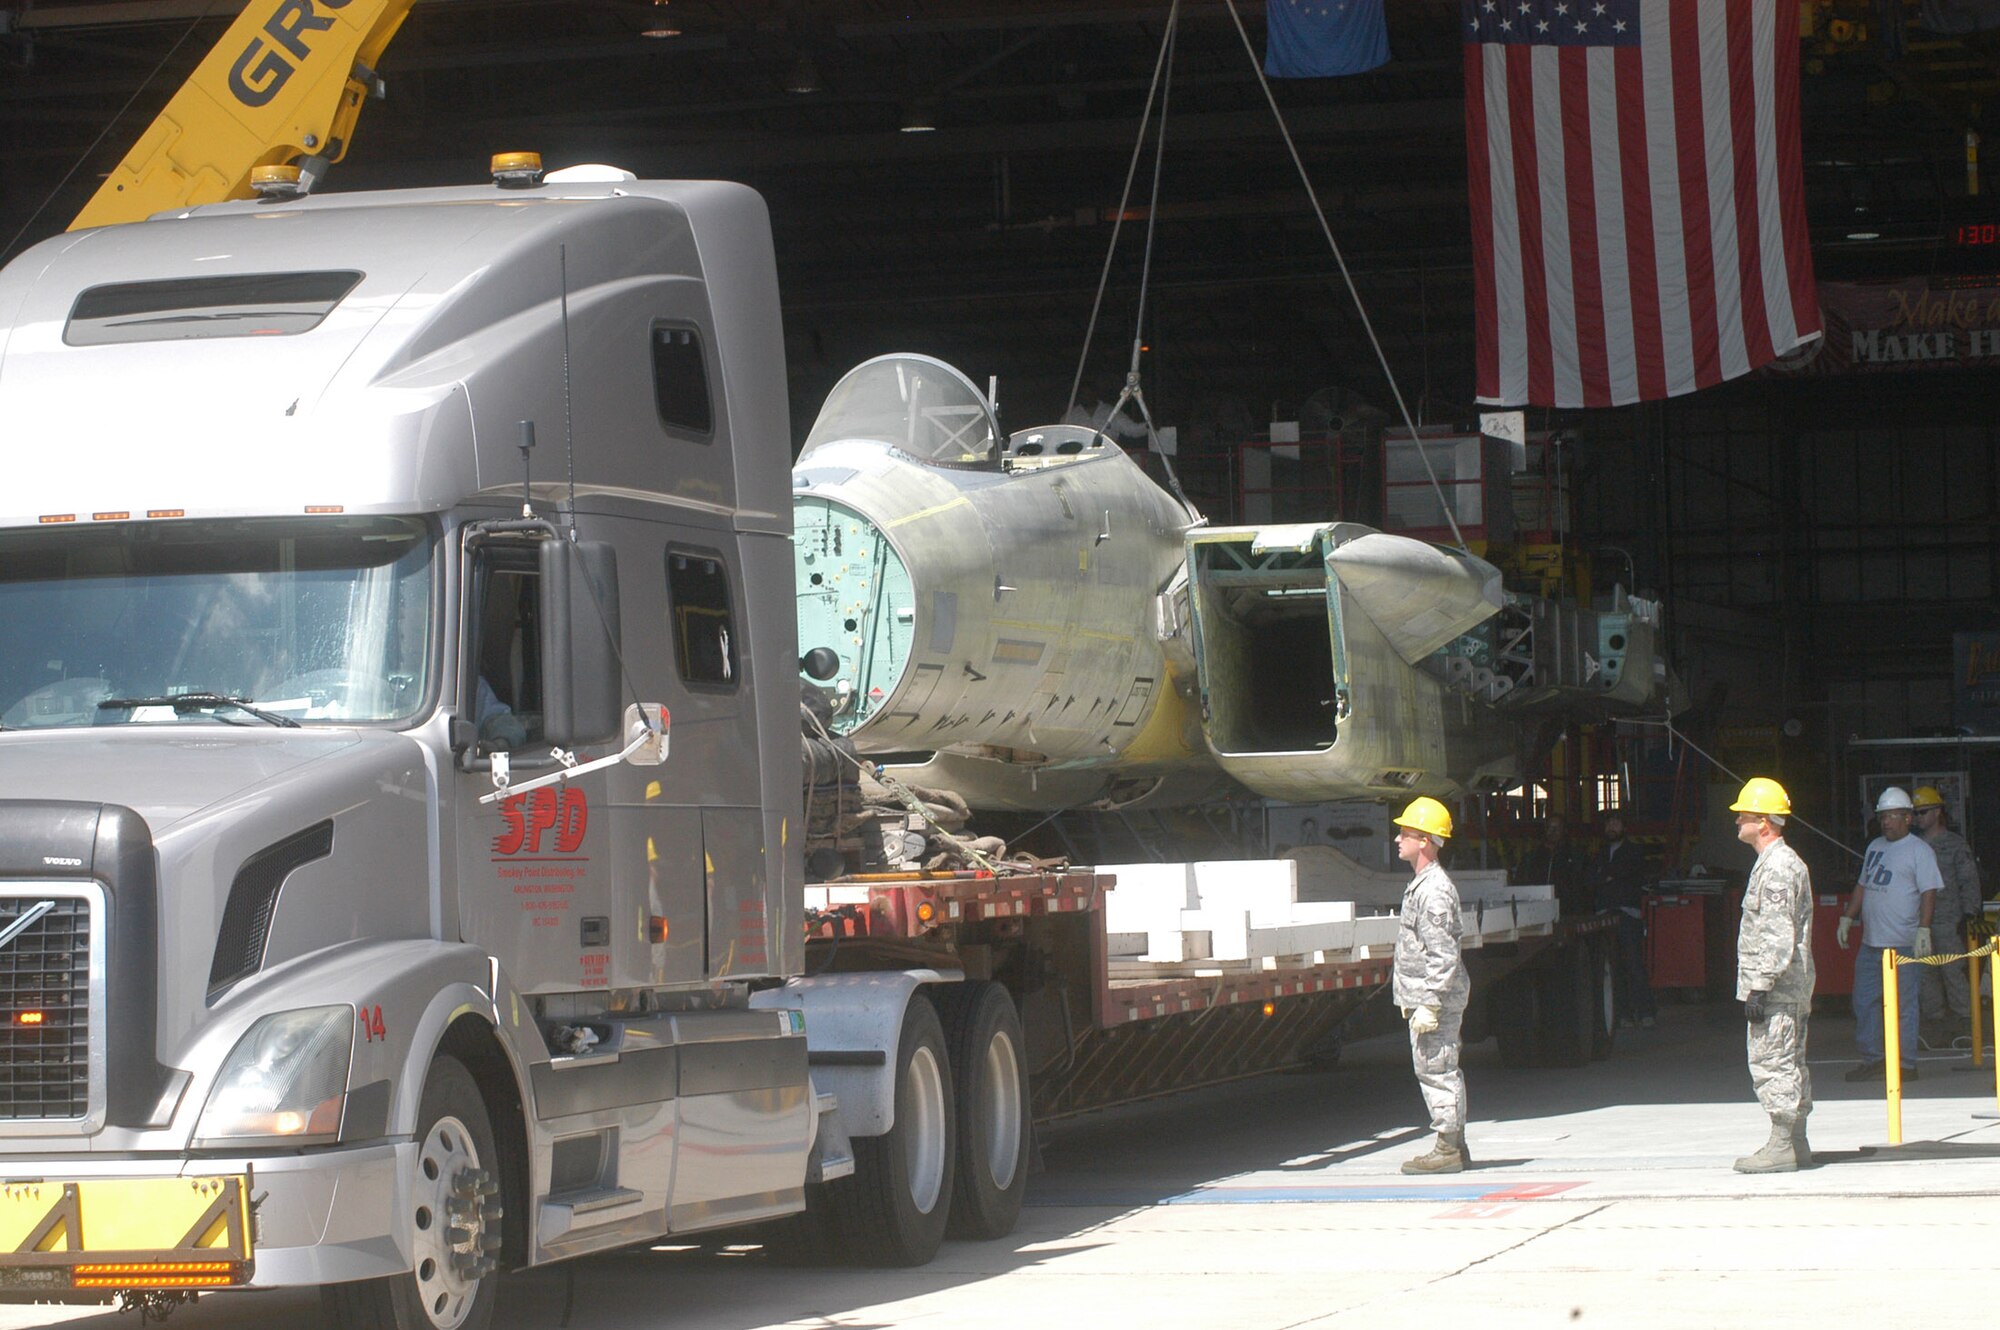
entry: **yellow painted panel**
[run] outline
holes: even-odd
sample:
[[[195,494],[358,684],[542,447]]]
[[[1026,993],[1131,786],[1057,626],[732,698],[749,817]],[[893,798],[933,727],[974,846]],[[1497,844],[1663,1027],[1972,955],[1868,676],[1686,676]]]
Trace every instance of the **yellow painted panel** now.
[[[222,1194],[227,1194],[238,1219],[236,1230],[242,1237],[241,1249],[231,1249],[226,1216],[219,1216],[195,1244],[223,1256],[247,1260],[249,1227],[243,1214],[243,1179],[236,1177],[177,1178],[97,1179],[77,1184],[76,1232],[68,1222],[45,1238],[41,1249],[55,1251],[132,1252],[173,1250]],[[0,1266],[6,1263],[5,1253],[18,1251],[49,1214],[63,1205],[64,1183],[58,1182],[0,1184]]]

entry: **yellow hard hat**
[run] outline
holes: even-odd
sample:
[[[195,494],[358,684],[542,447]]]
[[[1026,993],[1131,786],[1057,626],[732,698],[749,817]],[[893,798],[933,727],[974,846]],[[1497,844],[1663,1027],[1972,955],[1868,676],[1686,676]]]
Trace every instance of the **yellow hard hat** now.
[[[1397,825],[1440,837],[1449,838],[1454,830],[1450,811],[1438,800],[1424,796],[1414,799],[1394,821]]]
[[[1781,785],[1769,778],[1755,777],[1745,783],[1737,800],[1730,807],[1732,811],[1771,816],[1791,816],[1792,810],[1788,795]]]
[[[1927,808],[1943,808],[1945,801],[1940,791],[1934,787],[1927,785],[1917,787],[1912,796],[1913,807],[1919,810]]]

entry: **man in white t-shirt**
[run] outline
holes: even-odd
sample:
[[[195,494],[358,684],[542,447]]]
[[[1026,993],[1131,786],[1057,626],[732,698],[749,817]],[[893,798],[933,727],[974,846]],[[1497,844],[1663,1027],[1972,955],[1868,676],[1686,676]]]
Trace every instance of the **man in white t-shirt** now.
[[[1933,951],[1930,927],[1936,894],[1944,885],[1933,850],[1921,837],[1910,835],[1913,802],[1907,791],[1893,786],[1884,790],[1875,808],[1883,833],[1870,843],[1856,889],[1838,925],[1837,940],[1842,949],[1849,947],[1852,925],[1859,919],[1863,935],[1854,973],[1852,1003],[1856,1019],[1856,1041],[1864,1063],[1845,1074],[1848,1081],[1865,1081],[1884,1075],[1886,1059],[1881,964],[1885,949],[1922,958]],[[1916,1079],[1920,967],[1905,965],[1896,970],[1899,1002],[1899,1060],[1904,1081]]]

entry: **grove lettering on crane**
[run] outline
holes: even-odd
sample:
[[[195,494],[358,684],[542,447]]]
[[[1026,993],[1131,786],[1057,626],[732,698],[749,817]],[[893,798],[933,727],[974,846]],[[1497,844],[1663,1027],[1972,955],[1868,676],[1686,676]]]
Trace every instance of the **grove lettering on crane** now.
[[[345,8],[352,0],[280,0],[258,35],[253,37],[231,66],[228,83],[232,95],[246,107],[257,108],[269,103],[312,52],[307,35],[333,28],[334,19],[321,16],[318,10],[338,11]]]

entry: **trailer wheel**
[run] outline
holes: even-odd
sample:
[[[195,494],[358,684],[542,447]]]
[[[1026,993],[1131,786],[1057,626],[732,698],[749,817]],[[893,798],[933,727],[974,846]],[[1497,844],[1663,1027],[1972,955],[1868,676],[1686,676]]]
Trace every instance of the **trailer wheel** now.
[[[1610,948],[1593,944],[1588,951],[1595,974],[1595,1019],[1591,1055],[1593,1061],[1607,1058],[1613,1050],[1617,1025],[1615,998],[1615,959]]]
[[[1489,1001],[1489,1020],[1494,1032],[1502,1065],[1512,1070],[1534,1067],[1540,1059],[1543,995],[1535,976],[1530,974],[1517,974],[1500,981]]]
[[[893,1127],[885,1135],[854,1139],[855,1174],[828,1187],[828,1223],[855,1262],[882,1267],[923,1265],[934,1256],[943,1238],[954,1186],[955,1140],[955,1105],[949,1059],[937,1011],[924,996],[915,995],[905,1011],[896,1060]]]
[[[471,1074],[457,1059],[442,1054],[432,1063],[420,1104],[416,1171],[407,1191],[415,1237],[412,1272],[398,1276],[327,1286],[321,1295],[328,1321],[347,1330],[483,1330],[492,1320],[502,1217],[497,1181],[490,1170],[499,1158],[485,1103]]]
[[[1547,994],[1545,1005],[1545,1063],[1561,1067],[1582,1067],[1592,1060],[1598,1022],[1595,1011],[1598,976],[1588,946],[1573,946],[1541,979]]]
[[[1030,1123],[1029,1092],[1021,1026],[1008,990],[994,982],[967,982],[942,989],[938,1003],[946,1032],[957,1103],[958,1158],[947,1232],[950,1237],[986,1240],[1008,1236],[1017,1223],[1026,1191]]]

